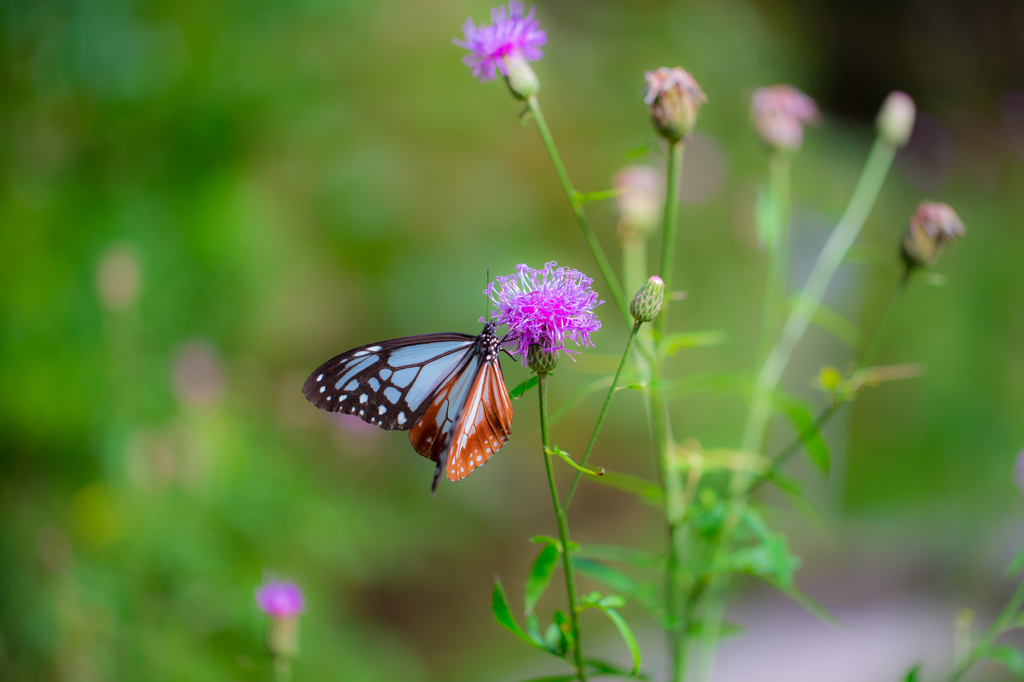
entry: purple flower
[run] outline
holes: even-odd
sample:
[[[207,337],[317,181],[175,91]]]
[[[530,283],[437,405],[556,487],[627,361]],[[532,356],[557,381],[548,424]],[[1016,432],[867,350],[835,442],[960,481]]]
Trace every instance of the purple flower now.
[[[556,269],[556,262],[545,263],[543,270],[535,270],[522,263],[516,267],[516,275],[496,277],[484,292],[498,308],[491,314],[498,325],[509,325],[508,343],[514,343],[513,354],[524,362],[531,344],[538,344],[544,352],[553,352],[560,350],[571,353],[564,345],[567,338],[582,347],[593,347],[589,334],[600,330],[601,322],[592,311],[603,302],[591,288],[592,279],[578,271],[564,267]]]
[[[758,89],[754,94],[751,103],[751,115],[758,133],[767,144],[777,149],[794,150],[801,146],[804,134],[804,126],[817,124],[820,117],[818,108],[814,100],[794,87],[786,85],[777,85]]]
[[[260,610],[273,618],[289,618],[299,615],[304,609],[304,599],[301,591],[295,584],[271,580],[256,589],[255,595],[257,604]]]
[[[531,8],[528,14],[524,14],[525,7],[522,2],[512,0],[508,4],[491,10],[492,25],[476,26],[470,17],[463,26],[464,40],[453,39],[453,43],[472,52],[463,58],[463,62],[471,68],[474,76],[485,82],[494,79],[497,71],[504,76],[508,75],[504,58],[511,56],[520,56],[530,61],[537,61],[544,55],[539,46],[546,44],[546,32],[540,29],[540,22],[534,18],[536,8]]]

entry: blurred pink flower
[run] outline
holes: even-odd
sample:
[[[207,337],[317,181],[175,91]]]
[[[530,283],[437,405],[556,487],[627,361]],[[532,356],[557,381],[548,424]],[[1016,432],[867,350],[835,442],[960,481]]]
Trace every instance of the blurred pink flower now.
[[[758,134],[771,147],[784,150],[796,150],[802,145],[804,126],[817,124],[820,118],[819,110],[814,100],[794,87],[787,85],[777,85],[758,89],[754,94],[751,103],[751,116]]]
[[[271,580],[256,589],[255,596],[259,609],[273,618],[290,618],[298,615],[304,611],[304,599],[301,591],[295,584]]]
[[[463,62],[472,69],[473,75],[484,82],[494,79],[497,71],[507,77],[505,58],[519,56],[529,61],[537,61],[544,55],[540,47],[546,43],[546,33],[540,27],[540,22],[535,19],[536,8],[531,8],[528,14],[524,14],[525,8],[524,3],[513,0],[507,4],[491,10],[492,25],[476,26],[470,17],[463,26],[464,40],[453,39],[453,43],[468,50],[472,53],[462,58]]]

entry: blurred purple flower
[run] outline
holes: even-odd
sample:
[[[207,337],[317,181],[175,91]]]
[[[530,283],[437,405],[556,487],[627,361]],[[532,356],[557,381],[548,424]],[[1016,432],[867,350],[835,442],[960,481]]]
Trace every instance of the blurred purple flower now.
[[[301,591],[295,584],[271,580],[256,589],[255,595],[257,604],[260,610],[273,618],[288,618],[296,616],[304,611],[304,599]]]
[[[453,43],[472,52],[463,58],[463,62],[471,68],[474,76],[485,82],[494,79],[497,72],[508,76],[504,57],[519,55],[529,61],[537,61],[544,55],[540,47],[546,43],[546,33],[540,27],[540,22],[534,18],[536,8],[531,8],[528,14],[524,14],[524,3],[512,0],[508,4],[491,10],[492,25],[476,26],[470,17],[463,26],[464,40],[453,39]]]
[[[817,124],[819,118],[819,110],[814,100],[794,87],[787,85],[777,85],[758,89],[754,94],[751,103],[751,115],[757,132],[767,144],[778,149],[795,150],[802,145],[805,124]]]
[[[545,263],[543,270],[532,269],[525,264],[517,265],[515,276],[497,276],[484,292],[498,306],[491,316],[500,325],[508,325],[510,329],[508,342],[516,344],[512,354],[524,362],[531,344],[538,344],[544,352],[570,351],[564,346],[567,338],[582,347],[593,347],[589,334],[600,330],[601,322],[592,310],[603,303],[591,288],[592,279],[578,271],[564,267],[556,269],[556,262]]]

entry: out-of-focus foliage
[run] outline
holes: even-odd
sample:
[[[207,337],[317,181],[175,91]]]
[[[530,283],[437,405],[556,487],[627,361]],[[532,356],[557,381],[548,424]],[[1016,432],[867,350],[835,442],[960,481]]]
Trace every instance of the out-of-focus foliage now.
[[[515,437],[486,469],[428,499],[431,464],[415,456],[405,439],[317,413],[298,392],[308,370],[339,351],[380,338],[436,331],[477,332],[486,273],[552,260],[596,274],[536,136],[517,124],[518,107],[499,82],[484,86],[471,79],[450,40],[466,16],[485,17],[485,2],[254,1],[10,0],[0,7],[0,678],[49,680],[269,679],[270,669],[252,589],[273,571],[302,585],[308,596],[296,680],[481,680],[520,657],[488,614],[492,574],[515,575],[534,553],[527,536],[552,530],[530,393],[516,407]],[[905,221],[924,195],[955,205],[969,233],[942,261],[945,287],[917,287],[907,296],[879,362],[920,361],[937,370],[917,380],[887,384],[855,403],[850,424],[830,435],[850,444],[832,463],[834,492],[853,516],[899,514],[979,524],[1016,502],[1008,471],[1024,439],[1024,278],[1021,274],[1024,116],[1019,94],[996,103],[936,100],[912,91],[924,113],[827,304],[863,330],[876,320],[898,270],[897,243]],[[541,3],[549,44],[537,68],[547,115],[576,183],[583,191],[605,190],[629,151],[655,140],[639,97],[644,69],[681,63],[696,76],[709,99],[687,153],[676,282],[690,294],[674,315],[680,330],[723,329],[729,343],[680,352],[673,374],[751,366],[763,273],[752,217],[766,159],[749,129],[746,101],[755,86],[790,81],[809,93],[834,89],[833,74],[777,15],[740,0],[710,3]],[[870,122],[828,115],[822,128],[811,131],[793,169],[795,289],[852,189],[871,137]],[[657,518],[612,489],[585,487],[573,507],[573,526],[582,542],[620,538],[656,547]],[[676,431],[714,447],[735,447],[745,406],[735,393],[675,402]],[[647,434],[634,433],[643,402],[626,391],[591,461],[653,478]],[[552,387],[555,406],[614,362],[627,332],[608,305],[596,350],[561,366]],[[821,402],[810,381],[822,364],[853,354],[827,332],[815,330],[788,376],[787,389]],[[556,442],[577,450],[597,408],[593,398],[557,426]],[[590,210],[606,248],[615,251],[615,217],[609,201]],[[507,383],[517,385],[527,372],[506,360]]]

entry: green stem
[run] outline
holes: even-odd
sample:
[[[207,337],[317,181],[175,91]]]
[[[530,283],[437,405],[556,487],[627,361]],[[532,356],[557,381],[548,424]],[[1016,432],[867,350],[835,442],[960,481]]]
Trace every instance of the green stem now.
[[[669,141],[669,154],[664,215],[662,255],[660,276],[665,286],[665,299],[657,323],[658,338],[664,338],[668,328],[670,302],[673,296],[672,279],[677,231],[678,197],[678,187],[682,169],[684,146],[682,140]]]
[[[550,157],[567,199],[580,227],[613,299],[629,325],[632,321],[629,311],[629,304],[596,235],[591,226],[562,161],[536,96],[531,94],[527,102],[547,151]]]
[[[1000,615],[979,640],[962,662],[957,667],[949,678],[949,682],[957,682],[978,659],[978,653],[989,647],[994,643],[995,639],[1005,632],[1021,607],[1024,603],[1024,581],[1022,581],[1003,610]]]
[[[292,673],[291,663],[289,659],[283,656],[274,656],[275,682],[291,682],[292,676],[291,671]]]
[[[595,444],[617,388],[622,374],[642,323],[639,321],[635,321],[630,333],[621,361],[603,405],[589,442],[579,464],[581,467],[585,467],[591,452]],[[583,472],[577,471],[563,504],[563,509],[567,511]]]
[[[890,297],[889,301],[872,338],[864,348],[855,368],[861,369],[867,366],[873,359],[880,347],[893,319],[893,314],[902,295],[906,289],[913,271],[907,267],[903,273],[895,289]]]
[[[893,160],[897,148],[880,137],[875,142],[849,204],[815,263],[799,300],[787,319],[778,340],[763,364],[756,380],[752,403],[744,430],[742,450],[760,452],[771,409],[770,400],[797,345],[802,338],[835,273],[858,235],[876,199]]]
[[[546,451],[550,448],[547,395],[547,372],[538,372],[538,385],[541,432],[545,464],[562,548],[562,554],[569,608],[570,623],[573,631],[574,649],[574,656],[578,679],[582,682],[586,680],[578,622],[579,606],[575,576],[572,566],[568,526],[565,511],[561,505],[550,454]]]
[[[763,362],[772,342],[776,337],[785,313],[785,294],[788,266],[790,207],[790,153],[783,151],[775,151],[770,158],[770,186],[776,211],[775,219],[777,228],[776,233],[771,235],[768,247],[768,266],[757,360],[759,364]]]

